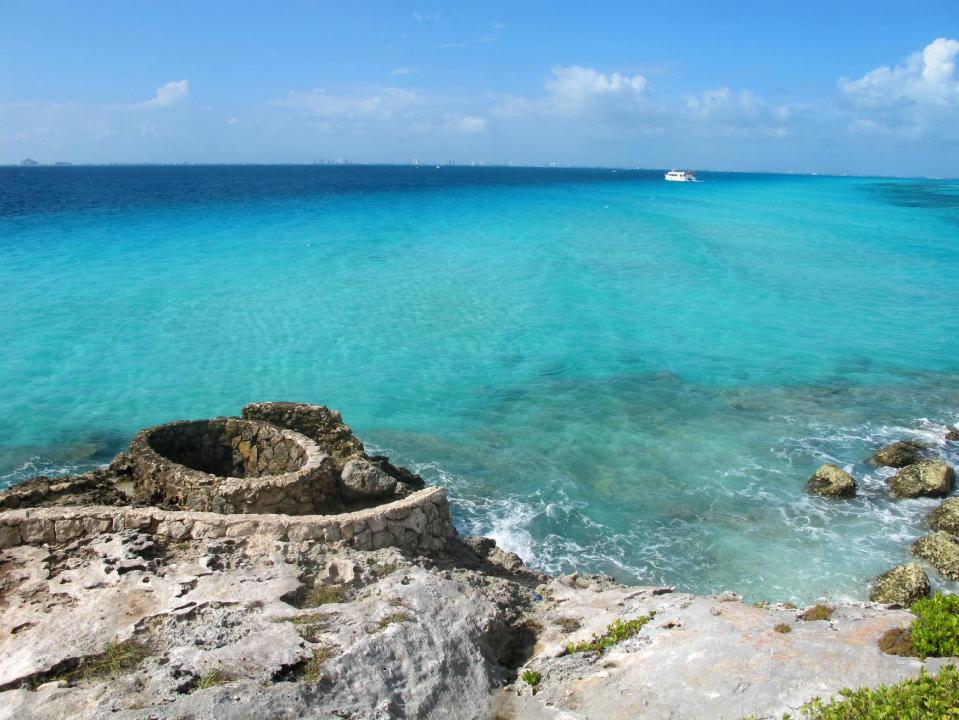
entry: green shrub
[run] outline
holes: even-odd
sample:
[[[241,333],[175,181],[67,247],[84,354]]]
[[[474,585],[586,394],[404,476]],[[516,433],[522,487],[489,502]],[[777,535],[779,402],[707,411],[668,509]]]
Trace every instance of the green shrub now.
[[[566,650],[568,654],[583,652],[602,652],[619,643],[637,634],[651,619],[651,614],[628,621],[616,619],[607,627],[607,632],[599,637],[594,636],[592,640],[578,643],[567,643]]]
[[[792,630],[791,626],[785,623],[779,623],[773,627],[775,632],[782,634],[789,634]]]
[[[959,655],[959,596],[936,593],[933,597],[917,600],[910,609],[916,617],[910,628],[913,643],[919,657],[951,657]]]
[[[817,697],[799,709],[802,720],[943,720],[959,718],[959,670],[953,665],[944,665],[938,675],[930,675],[921,670],[919,678],[908,679],[896,684],[855,690],[845,689],[840,692],[841,699],[826,704]]]
[[[521,674],[521,679],[529,685],[535,690],[540,685],[542,678],[542,676],[540,672],[528,669]]]

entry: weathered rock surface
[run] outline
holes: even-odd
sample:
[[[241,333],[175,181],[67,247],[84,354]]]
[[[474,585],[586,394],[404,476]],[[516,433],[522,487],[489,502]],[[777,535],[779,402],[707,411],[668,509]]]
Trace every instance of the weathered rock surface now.
[[[915,563],[909,563],[892,568],[875,579],[870,594],[870,601],[888,604],[894,604],[907,607],[917,600],[927,596],[930,591],[930,585],[928,577],[921,567]]]
[[[915,463],[919,460],[924,447],[922,443],[912,440],[906,440],[893,443],[877,451],[871,458],[871,462],[877,465],[899,468]]]
[[[417,489],[418,476],[367,452],[335,411],[319,406],[264,402],[244,409],[245,420],[227,418],[166,426],[148,447],[174,466],[154,477],[149,454],[139,445],[101,474],[59,481],[41,480],[0,496],[0,718],[103,720],[409,718],[695,719],[782,715],[816,695],[829,696],[843,687],[893,682],[919,673],[919,660],[880,653],[875,643],[887,629],[909,625],[909,613],[865,604],[837,604],[826,622],[803,622],[794,608],[746,606],[735,592],[700,598],[659,587],[627,588],[604,576],[574,574],[555,579],[530,570],[488,537],[457,538],[442,489]],[[308,490],[312,497],[355,499],[337,514],[280,513],[296,497],[279,478],[315,470],[331,481]],[[567,653],[565,644],[603,634],[610,622],[654,615],[638,634],[603,653]],[[959,543],[943,531],[916,543],[916,554],[959,578]],[[883,575],[884,599],[915,594],[923,583],[911,565]],[[143,503],[158,496],[167,507],[127,506],[122,484],[136,475]],[[188,511],[209,488],[233,499],[209,512]],[[826,486],[848,493],[848,482],[837,467],[826,471]],[[525,667],[542,675],[536,693],[516,675]],[[772,629],[783,622],[793,629],[788,635]],[[380,492],[392,502],[374,502]]]
[[[127,505],[131,500],[117,486],[117,476],[108,469],[104,469],[69,477],[56,477],[38,476],[16,486],[9,491],[0,494],[0,510],[15,509],[22,507],[40,507],[86,505]]]
[[[797,609],[746,606],[734,593],[702,598],[658,587],[626,588],[603,576],[573,575],[555,580],[529,571],[485,538],[470,538],[433,561],[405,555],[394,549],[365,552],[320,543],[279,541],[261,536],[176,541],[134,529],[45,546],[23,545],[0,552],[3,588],[0,626],[0,716],[45,719],[291,718],[646,718],[650,719],[742,717],[743,712],[778,716],[816,695],[829,696],[843,687],[891,682],[919,673],[919,660],[880,654],[875,642],[887,629],[908,626],[910,614],[866,605],[839,605],[828,623],[801,622]],[[70,675],[82,660],[125,640],[147,647],[145,659],[108,677]],[[640,633],[603,654],[566,654],[565,644],[602,634],[611,621],[652,613],[656,614]],[[516,674],[527,667],[543,674],[536,695]],[[780,622],[794,628],[787,636],[772,630]]]
[[[339,717],[484,718],[490,715],[493,689],[507,680],[516,637],[509,624],[532,596],[518,576],[508,581],[461,566],[430,570],[392,550],[364,553],[343,549],[333,554],[324,546],[238,540],[161,544],[146,534],[131,531],[56,547],[23,546],[3,551],[5,603],[0,612],[0,705],[15,718],[164,718]],[[69,677],[78,660],[128,639],[148,647],[146,659],[112,678]],[[205,688],[215,671],[223,684]],[[65,675],[69,681],[43,684]]]
[[[926,516],[926,523],[934,530],[939,530],[947,532],[955,536],[959,536],[959,498],[947,498],[935,509]]]
[[[658,588],[628,588],[604,584],[575,589],[554,580],[543,589],[544,601],[536,605],[532,616],[543,626],[534,656],[523,666],[542,674],[536,693],[521,680],[500,692],[497,702],[498,717],[567,720],[625,720],[634,718],[664,720],[712,720],[750,716],[776,718],[794,710],[814,695],[829,697],[842,688],[893,682],[918,673],[921,664],[917,659],[882,655],[875,642],[888,628],[908,626],[912,616],[905,610],[886,610],[865,605],[839,605],[829,622],[799,622],[797,610],[778,606],[762,609],[717,597],[699,597]],[[656,613],[637,635],[601,654],[567,653],[564,645],[602,634],[613,620],[634,618]],[[780,622],[789,625],[793,631],[783,634],[773,629]]]
[[[902,498],[927,497],[943,497],[952,491],[955,480],[955,473],[952,467],[944,462],[937,460],[927,460],[904,467],[900,472],[886,481],[893,496]]]
[[[397,480],[389,475],[377,466],[365,459],[352,459],[345,464],[340,476],[340,489],[343,496],[348,499],[377,499],[390,496],[395,492]]]
[[[959,429],[953,426],[948,428],[944,438],[947,441],[959,441]]]
[[[806,492],[832,498],[850,498],[856,495],[856,486],[855,479],[847,472],[831,464],[824,464],[811,476],[806,485]]]
[[[913,555],[926,561],[945,577],[955,580],[959,580],[959,544],[949,533],[938,531],[921,538],[915,542],[911,549]]]

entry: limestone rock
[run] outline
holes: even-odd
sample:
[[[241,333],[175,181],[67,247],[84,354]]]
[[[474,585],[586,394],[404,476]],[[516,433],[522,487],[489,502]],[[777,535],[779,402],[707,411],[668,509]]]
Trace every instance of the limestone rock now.
[[[811,476],[806,485],[806,492],[832,498],[850,498],[856,495],[856,484],[854,478],[847,472],[831,464],[824,464]]]
[[[876,578],[870,593],[870,601],[881,603],[908,606],[919,599],[928,596],[930,589],[930,584],[927,575],[917,563],[909,563],[895,567]]]
[[[872,458],[871,462],[877,465],[901,468],[917,462],[924,447],[920,442],[912,440],[906,440],[893,443],[877,451]]]
[[[378,467],[365,459],[354,459],[345,464],[340,477],[342,495],[349,499],[375,499],[391,496],[395,490],[397,481]]]
[[[953,490],[955,479],[955,473],[952,467],[941,461],[935,460],[927,460],[906,466],[897,474],[887,481],[890,490],[894,496],[902,498],[927,497],[943,497]]]
[[[959,441],[959,430],[954,426],[950,426],[947,431],[944,439],[948,441]]]
[[[921,538],[915,542],[911,549],[912,554],[928,562],[945,577],[955,580],[959,580],[959,543],[948,533],[941,531],[937,531]]]
[[[947,532],[953,535],[959,536],[959,497],[955,497],[946,499],[935,509],[926,516],[926,523],[934,530],[939,530]]]

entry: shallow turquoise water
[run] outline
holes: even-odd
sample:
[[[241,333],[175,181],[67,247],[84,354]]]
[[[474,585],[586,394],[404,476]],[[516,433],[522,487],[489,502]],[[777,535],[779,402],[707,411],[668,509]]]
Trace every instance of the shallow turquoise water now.
[[[887,502],[882,472],[860,462],[880,443],[903,436],[924,437],[946,456],[941,427],[959,419],[959,315],[953,309],[959,285],[959,182],[704,173],[696,185],[666,184],[659,173],[598,170],[261,167],[255,168],[0,168],[0,484],[41,472],[68,472],[106,461],[142,426],[183,417],[235,414],[248,401],[286,398],[336,406],[363,439],[449,488],[459,529],[488,534],[544,569],[607,571],[627,581],[666,582],[697,592],[734,588],[754,598],[864,597],[866,579],[905,557],[909,541],[923,532],[919,518],[935,501]],[[823,461],[837,462],[864,478],[860,499],[839,505],[802,495],[805,478]]]

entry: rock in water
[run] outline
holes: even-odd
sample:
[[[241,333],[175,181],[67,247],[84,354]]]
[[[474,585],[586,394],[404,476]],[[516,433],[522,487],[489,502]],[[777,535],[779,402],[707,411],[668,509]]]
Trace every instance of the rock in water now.
[[[959,441],[959,430],[954,426],[950,426],[948,429],[944,439],[948,441]]]
[[[893,568],[875,579],[870,595],[870,601],[888,604],[895,604],[907,607],[917,600],[928,596],[930,589],[930,583],[927,575],[917,563],[908,563]]]
[[[890,490],[894,496],[902,498],[929,497],[943,497],[953,490],[955,479],[955,473],[952,467],[941,461],[935,460],[930,460],[909,465],[887,481]]]
[[[926,523],[934,530],[939,530],[947,532],[953,535],[959,535],[959,497],[947,499],[934,510],[926,516]]]
[[[806,486],[806,492],[832,498],[850,498],[856,495],[856,484],[854,478],[847,472],[831,464],[823,464],[809,479]]]
[[[924,447],[919,441],[908,440],[893,443],[877,451],[870,461],[876,465],[900,468],[916,463],[920,459],[920,454]]]
[[[351,499],[373,499],[386,497],[392,495],[396,487],[397,480],[367,460],[361,459],[354,459],[346,463],[341,474],[341,491],[344,497]]]
[[[953,537],[944,531],[938,531],[921,538],[915,542],[911,549],[912,554],[928,562],[945,577],[955,580],[959,580],[959,545]]]

